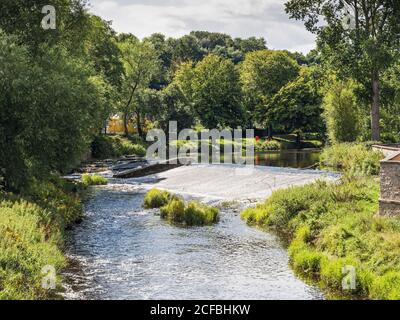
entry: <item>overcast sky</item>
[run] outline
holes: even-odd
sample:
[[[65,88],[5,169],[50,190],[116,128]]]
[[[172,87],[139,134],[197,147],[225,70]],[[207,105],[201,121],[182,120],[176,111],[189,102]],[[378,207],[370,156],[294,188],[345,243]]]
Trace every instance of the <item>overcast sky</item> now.
[[[156,32],[160,32],[171,37],[178,37],[195,30],[218,32],[223,32],[235,37],[265,37],[268,47],[272,49],[285,49],[307,53],[316,46],[314,36],[304,29],[302,22],[290,20],[284,10],[284,4],[286,0],[90,0],[90,9],[93,13],[113,22],[114,29],[118,32],[132,33],[141,38]]]

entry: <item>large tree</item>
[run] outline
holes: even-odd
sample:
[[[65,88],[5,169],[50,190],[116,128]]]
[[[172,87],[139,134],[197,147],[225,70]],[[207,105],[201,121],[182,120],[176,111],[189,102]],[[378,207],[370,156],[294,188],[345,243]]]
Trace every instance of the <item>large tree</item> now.
[[[48,48],[40,58],[32,58],[27,47],[17,45],[18,39],[0,32],[0,150],[0,176],[4,176],[6,189],[19,191],[29,186],[29,179],[33,177],[42,178],[51,172],[64,172],[78,163],[87,149],[93,134],[98,131],[101,126],[106,102],[104,85],[101,79],[92,76],[92,70],[83,61],[71,58],[64,48]]]
[[[119,44],[122,55],[122,59],[124,67],[124,72],[122,98],[120,105],[120,110],[123,114],[125,133],[128,136],[128,123],[131,118],[135,116],[138,134],[143,137],[142,118],[143,113],[140,109],[142,105],[137,102],[139,101],[138,96],[141,90],[147,89],[151,81],[160,68],[160,62],[156,51],[151,43],[147,41],[141,41],[132,36],[119,37],[123,39]]]
[[[354,77],[368,89],[370,105],[372,140],[380,140],[380,119],[381,77],[384,71],[390,67],[399,51],[400,37],[400,2],[396,0],[291,0],[286,3],[286,10],[292,18],[304,20],[306,28],[310,31],[318,35],[319,46],[334,68],[342,72],[347,76]]]
[[[230,60],[224,59],[215,55],[209,55],[196,65],[193,76],[191,89],[192,91],[192,100],[195,114],[204,126],[208,128],[227,127],[236,127],[243,124],[244,115],[242,105],[242,97],[238,71],[236,69],[234,64]]]
[[[286,52],[280,51],[263,50],[254,52],[247,53],[245,60],[240,68],[240,76],[243,88],[245,105],[247,113],[252,125],[256,122],[260,124],[264,122],[265,116],[262,106],[270,99],[284,86],[298,76],[299,72],[299,67],[295,60]]]
[[[296,79],[288,83],[284,86],[263,106],[266,124],[273,124],[275,128],[279,129],[284,132],[290,133],[295,132],[298,134],[298,142],[300,142],[300,132],[322,132],[324,128],[321,116],[322,112],[322,98],[317,87],[316,72],[312,69],[302,69],[301,75]]]

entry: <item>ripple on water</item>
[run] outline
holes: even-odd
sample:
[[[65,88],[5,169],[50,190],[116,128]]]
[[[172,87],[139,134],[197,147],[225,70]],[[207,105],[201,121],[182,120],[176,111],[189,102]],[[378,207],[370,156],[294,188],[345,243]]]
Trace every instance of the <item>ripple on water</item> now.
[[[68,280],[65,298],[70,299],[323,299],[322,293],[317,289],[304,283],[295,277],[288,265],[287,253],[274,236],[246,226],[238,214],[222,209],[220,222],[214,226],[198,228],[180,228],[169,225],[152,211],[141,208],[144,192],[139,186],[110,185],[112,186],[94,189],[85,206],[87,218],[70,232],[68,244],[70,257],[73,262],[65,275]]]

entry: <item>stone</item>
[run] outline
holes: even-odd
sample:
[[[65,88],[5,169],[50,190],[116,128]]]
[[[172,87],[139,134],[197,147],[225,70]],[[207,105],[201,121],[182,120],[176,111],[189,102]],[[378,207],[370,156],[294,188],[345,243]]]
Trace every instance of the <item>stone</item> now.
[[[381,188],[380,211],[381,215],[391,216],[396,215],[400,215],[400,152],[389,156],[381,161],[381,167],[380,178]]]

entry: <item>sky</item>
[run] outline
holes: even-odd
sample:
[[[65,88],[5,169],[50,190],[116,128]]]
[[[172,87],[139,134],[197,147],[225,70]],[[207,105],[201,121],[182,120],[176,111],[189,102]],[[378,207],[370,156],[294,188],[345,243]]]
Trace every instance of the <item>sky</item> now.
[[[169,37],[179,37],[195,30],[226,33],[234,37],[247,38],[253,36],[265,38],[269,49],[285,49],[307,53],[315,47],[315,37],[306,30],[302,22],[289,19],[284,10],[284,4],[287,0],[90,0],[90,11],[106,20],[111,21],[114,29],[118,32],[132,33],[141,38],[156,32],[162,33]]]

